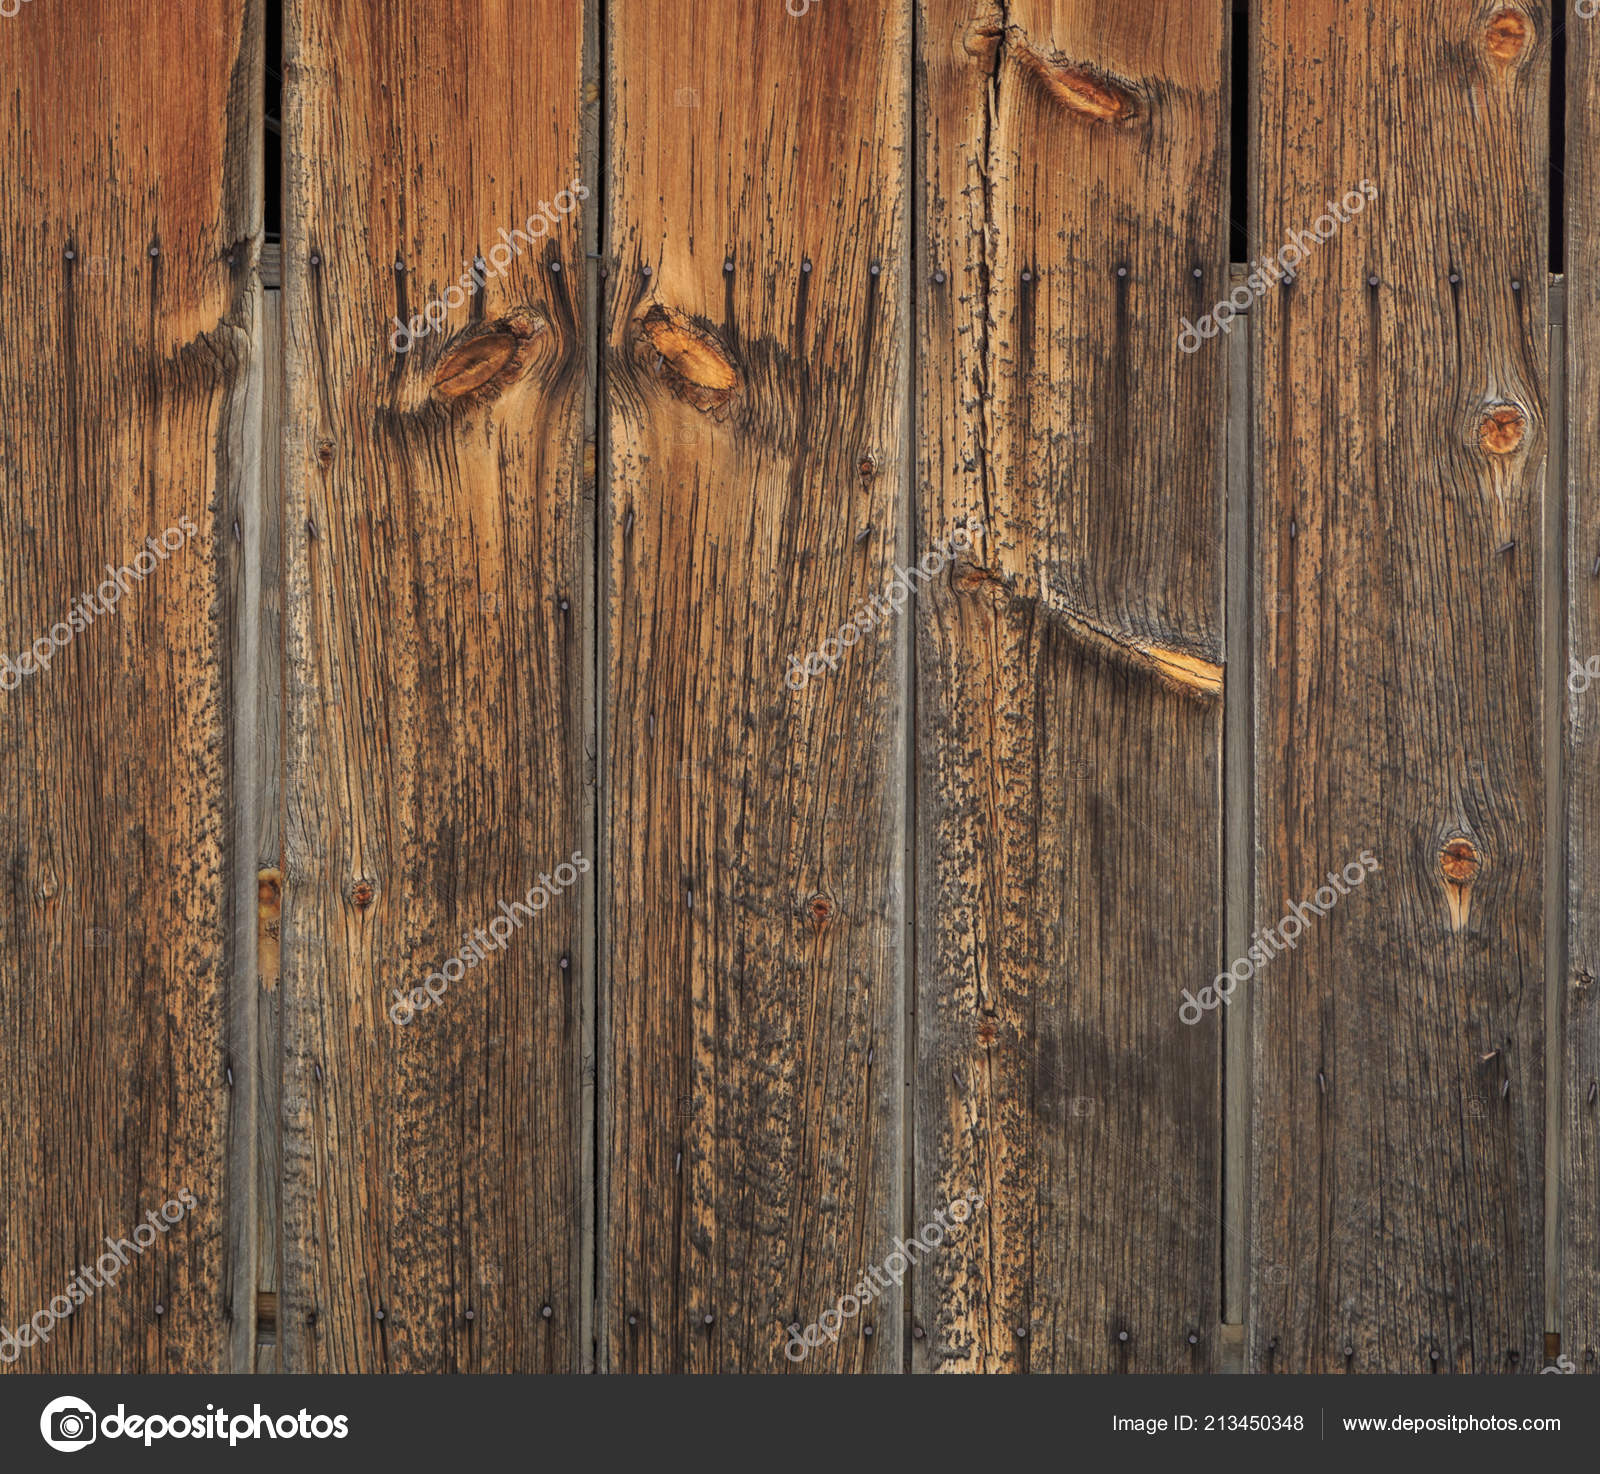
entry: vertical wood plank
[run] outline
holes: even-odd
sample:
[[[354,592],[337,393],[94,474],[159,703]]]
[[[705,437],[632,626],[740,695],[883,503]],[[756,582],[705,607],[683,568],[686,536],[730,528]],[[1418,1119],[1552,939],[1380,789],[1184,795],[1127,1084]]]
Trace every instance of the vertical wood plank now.
[[[278,1317],[285,1369],[296,1371],[573,1371],[584,1365],[582,1030],[591,961],[583,921],[592,846],[587,788],[590,551],[582,474],[589,322],[581,238],[584,7],[550,0],[397,8],[374,0],[296,0],[286,15],[284,556],[287,690],[282,982],[285,1254]],[[433,972],[437,999],[404,1021],[404,997]]]
[[[241,877],[248,891],[248,936],[242,944],[239,971],[245,980],[254,1018],[256,1125],[255,1181],[256,1225],[254,1344],[256,1371],[280,1370],[277,1306],[280,1235],[282,1033],[280,1011],[282,889],[283,715],[283,519],[281,457],[284,404],[282,291],[274,286],[263,293],[262,356],[265,369],[262,403],[261,474],[244,533],[251,576],[248,592],[250,639],[241,655],[240,678],[252,680],[254,705],[241,716],[237,752],[242,781],[247,771],[250,788],[241,791],[241,817],[249,826],[240,841],[255,857],[255,865]]]
[[[1257,707],[1257,924],[1275,928],[1293,902],[1332,902],[1254,984],[1253,1257],[1246,1371],[1511,1371],[1540,1365],[1543,1327],[1544,837],[1540,609],[1546,405],[1546,124],[1551,15],[1542,2],[1422,9],[1394,0],[1354,9],[1331,0],[1265,0],[1253,53],[1253,247],[1262,256],[1327,218],[1292,284],[1273,287],[1253,309]],[[1381,867],[1354,885],[1364,851]]]
[[[1600,19],[1570,11],[1567,24],[1565,213],[1567,473],[1566,609],[1561,697],[1565,731],[1567,959],[1560,985],[1561,1071],[1558,1081],[1559,1179],[1557,1226],[1559,1330],[1563,1351],[1580,1371],[1594,1372],[1600,1355],[1600,985],[1600,695],[1600,686],[1589,673],[1590,662],[1600,655],[1600,485],[1600,126]]]
[[[917,1225],[973,1190],[985,1198],[975,1225],[948,1240],[917,1273],[915,1367],[933,1370],[1168,1371],[1214,1367],[1219,1313],[1221,1134],[1218,1019],[1180,1024],[1181,989],[1197,992],[1215,976],[1222,948],[1221,790],[1226,344],[1188,356],[1175,347],[1181,321],[1227,290],[1227,13],[1221,1],[1182,8],[1123,0],[1031,0],[990,8],[924,0],[918,66],[925,83],[921,167],[918,541],[928,548],[965,518],[987,529],[972,555],[918,598],[919,960],[917,986]]]
[[[228,1159],[250,1116],[225,1070],[236,1046],[230,977],[229,645],[237,614],[228,517],[253,469],[246,459],[259,304],[253,261],[260,224],[260,35],[255,0],[209,0],[183,11],[134,11],[107,3],[29,7],[0,23],[0,314],[9,348],[0,358],[0,714],[6,777],[0,812],[0,1318],[12,1333],[39,1311],[61,1316],[32,1347],[0,1338],[0,1364],[24,1371],[196,1372],[241,1369],[237,1287],[254,1273],[230,1253],[251,1239],[229,1216]],[[17,657],[41,638],[44,667],[18,668]],[[106,1238],[127,1243],[111,1269]]]
[[[606,692],[607,876],[600,1342],[614,1371],[899,1370],[902,1340],[899,1294],[881,1292],[804,1362],[786,1360],[786,1324],[814,1322],[890,1252],[901,1223],[904,625],[882,621],[798,692],[785,685],[789,654],[814,650],[889,582],[903,546],[909,7],[814,4],[796,17],[774,0],[645,0],[611,8],[608,47],[608,548]]]

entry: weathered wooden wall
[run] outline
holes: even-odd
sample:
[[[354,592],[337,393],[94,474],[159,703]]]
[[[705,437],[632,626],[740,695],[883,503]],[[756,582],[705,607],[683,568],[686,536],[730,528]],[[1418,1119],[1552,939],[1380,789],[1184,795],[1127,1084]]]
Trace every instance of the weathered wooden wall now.
[[[406,8],[358,0],[212,0],[135,19],[88,0],[0,19],[0,649],[14,658],[151,535],[192,518],[187,545],[0,698],[0,1325],[25,1323],[96,1250],[184,1188],[198,1205],[109,1286],[4,1365],[20,1370],[496,1371],[1534,1371],[1558,1353],[1593,1371],[1600,1316],[1595,692],[1565,678],[1600,650],[1595,452],[1597,20],[1542,0],[1462,5],[1126,0],[515,0]],[[263,240],[263,54],[283,28],[282,244]],[[545,876],[551,896],[422,1009],[411,992]],[[1179,1009],[1254,945],[1259,974],[1190,1022]],[[942,1239],[897,1283],[871,1273],[943,1214]],[[850,1295],[866,1303],[801,1360],[792,1335]],[[1232,291],[1250,300],[1226,336],[1181,338]],[[1261,263],[1329,217],[1286,281]],[[1313,900],[1293,948],[1278,923]]]

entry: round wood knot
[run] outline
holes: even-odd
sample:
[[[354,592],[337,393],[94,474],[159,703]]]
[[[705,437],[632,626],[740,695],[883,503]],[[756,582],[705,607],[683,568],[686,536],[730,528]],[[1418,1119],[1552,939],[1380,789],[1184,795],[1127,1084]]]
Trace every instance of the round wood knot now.
[[[1489,23],[1485,37],[1487,49],[1495,60],[1503,64],[1509,64],[1518,58],[1527,44],[1529,28],[1526,19],[1515,10],[1505,9],[1496,14]]]
[[[1523,442],[1527,418],[1517,406],[1506,404],[1497,406],[1484,416],[1479,425],[1478,436],[1481,447],[1489,454],[1504,455],[1514,452]]]
[[[335,455],[336,443],[333,439],[324,437],[318,440],[316,448],[316,458],[320,468],[327,469],[332,465]]]
[[[351,899],[354,905],[362,910],[371,904],[375,893],[373,885],[368,880],[363,880],[356,883],[352,888]]]
[[[993,1019],[985,1018],[980,1021],[977,1032],[979,1041],[984,1046],[993,1045],[998,1037],[998,1029]]]
[[[826,896],[819,894],[812,897],[809,903],[809,910],[812,920],[820,926],[826,923],[831,917],[833,910],[832,903]]]
[[[1448,843],[1440,852],[1440,864],[1446,879],[1455,884],[1465,884],[1472,881],[1480,866],[1480,859],[1474,845],[1466,839],[1455,839]]]

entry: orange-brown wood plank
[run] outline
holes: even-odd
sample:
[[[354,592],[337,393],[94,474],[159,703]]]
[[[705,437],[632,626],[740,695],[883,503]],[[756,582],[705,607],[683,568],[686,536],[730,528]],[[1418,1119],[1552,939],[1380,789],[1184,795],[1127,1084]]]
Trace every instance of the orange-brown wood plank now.
[[[984,525],[975,549],[918,600],[917,1228],[975,1192],[982,1208],[917,1271],[915,1367],[928,1370],[1176,1371],[1216,1366],[1221,1234],[1221,1056],[1217,1017],[1180,1024],[1181,989],[1198,993],[1218,971],[1222,938],[1221,777],[1226,344],[1179,352],[1179,325],[1227,290],[1227,15],[1221,2],[1175,7],[1153,0],[1035,0],[990,7],[926,0],[920,33],[922,214],[919,239],[917,551],[968,522]]]
[[[909,7],[813,4],[797,17],[775,0],[642,0],[610,8],[608,47],[607,571],[605,1024],[601,1124],[604,1174],[599,1336],[604,1364],[614,1371],[897,1370],[901,1364],[901,1296],[890,1284],[802,1361],[786,1359],[787,1325],[814,1323],[889,1253],[901,1225],[903,815],[906,616],[882,618],[797,691],[786,684],[790,656],[815,650],[893,579],[892,563],[908,556],[902,508],[906,419]]]
[[[1538,1367],[1544,1352],[1545,834],[1541,614],[1547,378],[1547,93],[1552,15],[1546,3],[1420,8],[1406,1],[1266,0],[1253,46],[1252,245],[1257,256],[1305,243],[1295,282],[1271,288],[1253,308],[1257,924],[1276,929],[1292,904],[1315,903],[1293,945],[1254,986],[1253,1232],[1246,1371],[1515,1371]]]
[[[286,18],[284,547],[287,690],[282,962],[283,1268],[277,1312],[285,1369],[299,1371],[574,1371],[585,1364],[583,1059],[592,841],[586,796],[592,575],[583,464],[590,344],[582,145],[585,12],[566,0],[395,6],[370,0],[296,0]],[[403,1023],[410,994],[433,974],[433,996]]]
[[[229,641],[236,608],[228,568],[232,510],[254,468],[244,453],[260,303],[253,265],[260,222],[260,15],[248,0],[149,10],[93,3],[24,6],[0,23],[0,408],[0,750],[5,756],[0,820],[0,1367],[26,1372],[243,1370],[234,1353],[248,1339],[253,1255],[230,1257],[228,1155],[246,1129],[249,1074],[230,1023]]]

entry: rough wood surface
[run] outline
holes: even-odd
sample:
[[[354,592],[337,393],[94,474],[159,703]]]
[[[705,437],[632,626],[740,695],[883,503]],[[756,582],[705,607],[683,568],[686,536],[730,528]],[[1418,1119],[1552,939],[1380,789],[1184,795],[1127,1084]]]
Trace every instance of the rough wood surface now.
[[[255,1292],[258,1304],[253,1331],[257,1371],[278,1371],[277,1299],[280,1228],[278,1197],[282,1177],[280,1092],[282,1049],[280,1007],[282,894],[283,642],[281,426],[283,421],[282,291],[275,288],[263,291],[262,336],[264,434],[257,494],[244,533],[253,572],[248,591],[252,639],[241,651],[240,678],[254,681],[254,703],[241,720],[236,750],[240,779],[241,854],[255,853],[254,868],[241,864],[239,878],[247,894],[237,974],[255,1012],[253,1032],[256,1097],[255,1208]]]
[[[647,0],[611,8],[608,47],[607,577],[605,994],[600,1344],[613,1371],[897,1370],[901,1363],[901,1297],[883,1292],[802,1363],[786,1360],[787,1324],[814,1322],[889,1253],[901,1226],[904,618],[881,620],[799,692],[786,685],[789,654],[811,652],[890,582],[903,542],[910,8],[814,5],[797,17],[772,0]]]
[[[925,193],[919,240],[917,540],[927,548],[966,518],[986,528],[973,553],[922,595],[918,608],[917,1224],[969,1191],[984,1195],[981,1213],[917,1274],[917,1369],[1094,1371],[1206,1369],[1215,1363],[1220,1259],[1220,1035],[1215,1014],[1193,1028],[1179,1023],[1180,990],[1208,985],[1221,957],[1221,732],[1226,344],[1189,356],[1174,350],[1180,320],[1227,290],[1225,6],[1213,2],[1185,9],[1102,0],[981,7],[929,0],[920,32]]]
[[[562,0],[493,8],[456,0],[423,10],[360,0],[299,0],[285,22],[285,550],[287,663],[282,985],[284,1161],[280,1338],[287,1371],[572,1371],[584,1365],[582,1034],[589,969],[584,906],[593,875],[557,871],[593,849],[587,800],[589,520],[582,479],[588,314],[581,228],[583,9]],[[405,1024],[402,996],[453,960],[458,976]],[[505,940],[481,932],[514,901],[530,908]],[[462,287],[479,253],[488,260],[483,291]],[[528,905],[546,875],[555,898]],[[421,315],[414,341],[396,331]],[[445,321],[425,330],[435,300]]]
[[[1557,1098],[1559,1189],[1557,1218],[1558,1320],[1563,1352],[1582,1371],[1595,1371],[1600,1353],[1600,984],[1600,756],[1600,678],[1600,594],[1600,18],[1574,20],[1568,29],[1565,188],[1567,598],[1560,694],[1566,737],[1564,842],[1567,856],[1568,957],[1558,984],[1561,1056]]]
[[[1330,0],[1267,0],[1254,41],[1252,137],[1274,141],[1254,156],[1252,243],[1258,255],[1275,250],[1369,180],[1375,194],[1310,250],[1293,285],[1272,288],[1254,308],[1257,924],[1268,928],[1367,851],[1379,865],[1266,968],[1255,994],[1251,1314],[1245,1370],[1530,1371],[1543,1362],[1544,836],[1540,613],[1546,402],[1546,144],[1550,8],[1419,7],[1385,0],[1358,11]]]
[[[210,0],[195,13],[134,11],[107,3],[32,6],[0,22],[0,337],[0,648],[11,661],[41,637],[48,668],[0,670],[0,742],[7,772],[0,812],[0,1323],[12,1330],[60,1297],[46,1342],[22,1349],[0,1341],[0,1368],[28,1371],[229,1371],[249,1307],[235,1303],[230,1241],[227,1162],[248,1085],[230,1059],[229,647],[235,612],[226,512],[241,496],[258,301],[252,261],[259,220],[260,52],[255,4]],[[171,87],[170,56],[185,56],[184,90]],[[113,1271],[106,1238],[131,1241]]]

